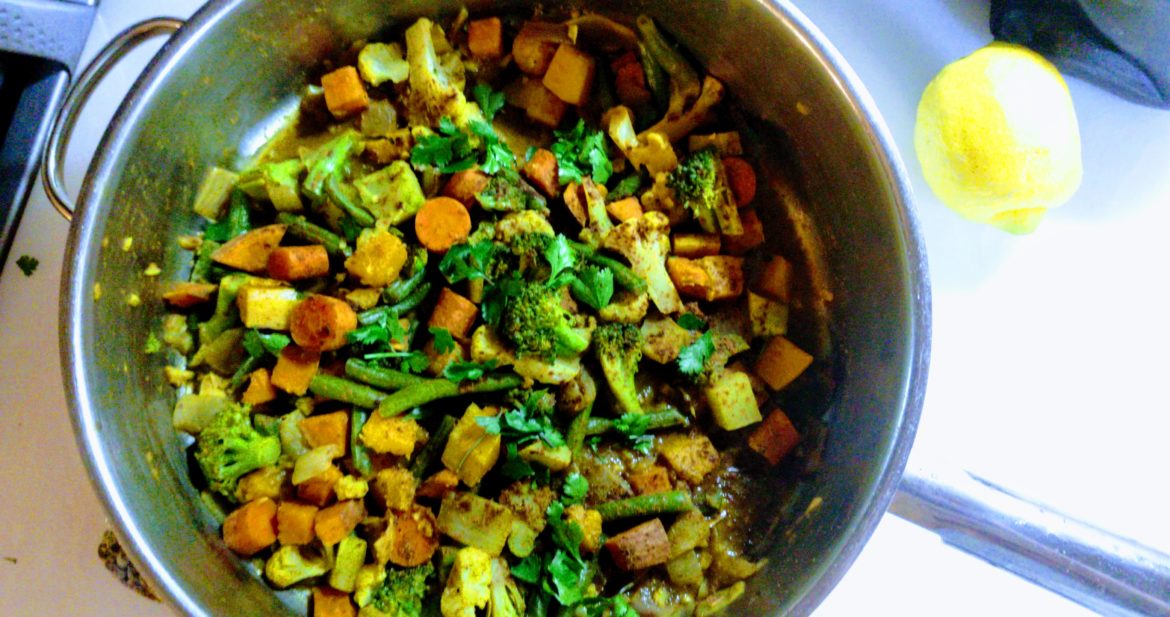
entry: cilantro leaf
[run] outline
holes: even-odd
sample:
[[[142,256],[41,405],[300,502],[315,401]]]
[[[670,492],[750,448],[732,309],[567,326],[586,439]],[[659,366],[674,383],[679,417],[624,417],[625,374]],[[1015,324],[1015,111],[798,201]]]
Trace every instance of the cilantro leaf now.
[[[451,247],[444,256],[439,265],[439,269],[449,283],[454,284],[465,280],[484,279],[490,279],[486,271],[499,247],[489,239],[473,244],[462,243]]]
[[[431,326],[427,328],[434,338],[433,347],[438,354],[444,354],[448,353],[454,349],[456,344],[451,334],[447,329],[442,327]]]
[[[557,447],[565,444],[563,435],[557,430],[549,416],[530,406],[525,406],[521,408],[510,410],[501,416],[476,418],[477,423],[484,428],[490,434],[497,434],[502,436],[510,442],[520,445],[539,439],[551,447]]]
[[[415,351],[407,352],[402,358],[400,368],[406,372],[416,374],[420,373],[428,368],[430,364],[430,359],[421,351]]]
[[[603,185],[612,173],[612,165],[606,151],[605,135],[600,131],[586,128],[584,119],[580,119],[572,130],[553,132],[556,140],[549,148],[558,161],[559,183],[581,182],[586,175],[591,176],[594,181]]]
[[[714,344],[712,335],[709,331],[701,335],[697,340],[683,348],[680,352],[677,360],[679,370],[685,375],[693,377],[698,376],[704,369],[707,362],[710,358],[714,351]]]
[[[649,427],[650,417],[644,414],[626,413],[614,421],[614,429],[621,434],[635,451],[644,454],[649,454],[654,444],[653,437],[646,434]]]
[[[572,557],[566,551],[557,551],[554,557],[549,561],[547,568],[555,588],[554,594],[558,602],[563,605],[568,606],[578,603],[584,598],[585,588],[588,584],[586,576],[588,571],[583,562]],[[571,523],[581,536],[580,530],[575,523]]]
[[[563,271],[571,269],[577,264],[577,255],[563,234],[557,234],[554,239],[550,242],[544,252],[544,256],[551,266],[551,271],[550,278],[554,278]]]
[[[543,569],[541,556],[536,553],[532,553],[511,568],[512,575],[518,580],[531,584],[535,584],[538,582]]]
[[[468,125],[473,134],[481,139],[484,152],[484,159],[480,169],[487,174],[494,174],[500,171],[514,168],[515,156],[507,145],[502,142],[492,126],[486,122],[478,120],[471,120]]]
[[[483,364],[471,361],[456,361],[447,365],[443,372],[443,376],[450,381],[457,383],[465,381],[473,381],[482,378],[486,372],[494,369],[497,365],[494,360],[489,360]]]
[[[566,505],[571,505],[583,502],[589,490],[589,484],[586,478],[577,472],[573,472],[566,476],[563,487],[564,498],[561,501]]]
[[[698,331],[705,328],[706,324],[703,320],[693,313],[685,313],[678,318],[677,322],[679,326],[690,331]]]
[[[242,344],[248,355],[252,357],[259,358],[263,356],[267,353],[274,355],[278,355],[291,341],[288,336],[281,333],[272,333],[264,334],[255,329],[250,329],[245,335]]]
[[[517,444],[513,443],[507,443],[505,451],[505,459],[500,468],[501,473],[507,478],[513,480],[521,480],[535,476],[535,470],[530,463],[524,460],[519,454]]]
[[[380,316],[378,320],[373,323],[366,325],[349,332],[347,336],[348,343],[373,347],[372,351],[377,351],[387,349],[392,341],[406,341],[408,334],[406,328],[402,325],[396,312],[391,311]]]
[[[426,135],[419,138],[417,143],[411,150],[410,158],[412,165],[421,166],[430,165],[436,167],[440,173],[450,173],[470,169],[476,162],[476,154],[468,136],[457,127],[449,117],[443,117],[440,121],[437,134]]]
[[[606,196],[606,202],[612,202],[636,195],[642,184],[642,179],[637,173],[624,178],[618,182],[614,189],[610,190]]]
[[[39,265],[39,260],[29,255],[22,255],[16,260],[16,264],[26,277],[31,277]]]
[[[475,86],[473,90],[473,95],[488,121],[491,121],[498,112],[504,107],[505,101],[505,96],[503,92],[494,92],[488,84],[484,83],[480,83]]]
[[[614,291],[614,284],[612,271],[607,268],[594,266],[587,266],[580,271],[575,282],[571,282],[574,297],[595,309],[599,310],[610,304]]]
[[[148,332],[147,339],[144,345],[144,353],[149,354],[153,354],[161,351],[162,347],[161,342],[153,332]]]

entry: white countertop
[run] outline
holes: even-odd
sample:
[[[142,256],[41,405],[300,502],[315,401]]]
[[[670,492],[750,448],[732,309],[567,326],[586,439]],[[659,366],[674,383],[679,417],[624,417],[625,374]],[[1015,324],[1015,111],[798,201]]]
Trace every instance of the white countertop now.
[[[1079,193],[1030,236],[1019,238],[963,221],[940,204],[924,184],[911,146],[918,94],[940,67],[990,41],[985,4],[960,0],[796,0],[796,4],[830,37],[867,85],[903,155],[918,197],[918,212],[928,248],[934,295],[933,357],[926,404],[911,465],[959,465],[1062,510],[1170,553],[1170,500],[1165,499],[1165,471],[1170,468],[1170,401],[1164,387],[1170,373],[1170,240],[1170,113],[1131,105],[1075,79],[1069,79],[1082,133],[1086,176]],[[79,460],[64,401],[57,356],[56,300],[67,228],[38,188],[29,203],[0,283],[0,439],[0,487],[0,605],[5,615],[165,616],[171,612],[120,587],[99,562],[95,549],[106,522]],[[816,613],[819,617],[865,614],[936,615],[1032,614],[1059,617],[1089,615],[1086,610],[940,543],[932,534],[887,515],[849,573]],[[133,55],[86,113],[66,166],[75,191],[104,123],[150,52]],[[127,24],[159,14],[162,4],[135,0],[103,0],[84,59]],[[40,268],[28,279],[12,263],[24,253],[40,259]],[[200,4],[195,0],[172,0],[165,11],[186,17]]]

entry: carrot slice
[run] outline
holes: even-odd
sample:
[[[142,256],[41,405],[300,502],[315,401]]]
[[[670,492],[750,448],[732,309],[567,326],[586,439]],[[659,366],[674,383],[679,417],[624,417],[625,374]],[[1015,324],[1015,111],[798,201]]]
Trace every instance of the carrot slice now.
[[[301,348],[312,351],[331,351],[342,347],[347,341],[347,334],[357,328],[357,316],[349,304],[339,299],[328,296],[314,294],[303,300],[294,307],[290,316],[290,330],[293,339]]]
[[[228,548],[240,555],[249,556],[257,553],[271,545],[276,541],[277,504],[266,496],[245,504],[228,515],[223,524],[223,539]]]
[[[415,217],[415,231],[420,243],[433,253],[444,253],[453,245],[466,239],[471,229],[471,220],[467,209],[458,201],[449,197],[441,196],[426,201]]]
[[[269,276],[275,279],[286,281],[294,281],[323,276],[329,273],[329,261],[328,254],[324,246],[320,245],[278,247],[268,256],[267,269]]]
[[[741,207],[748,205],[753,201],[757,187],[757,180],[754,168],[744,159],[737,157],[725,157],[722,161],[730,188],[735,196],[737,205]]]

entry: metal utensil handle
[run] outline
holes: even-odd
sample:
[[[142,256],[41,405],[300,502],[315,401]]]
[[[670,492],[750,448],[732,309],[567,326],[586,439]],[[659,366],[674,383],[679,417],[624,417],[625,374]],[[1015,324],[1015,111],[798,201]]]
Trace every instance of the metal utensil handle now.
[[[907,469],[890,509],[891,513],[936,533],[947,543],[1064,596],[1100,614],[1124,616],[1170,615],[1170,556],[1040,506],[964,471],[938,472]]]
[[[172,34],[182,26],[183,21],[173,18],[152,18],[132,25],[112,39],[81,73],[54,119],[48,142],[41,159],[41,174],[43,186],[50,201],[61,215],[68,221],[72,220],[75,207],[64,186],[64,156],[79,116],[97,85],[103,80],[115,63],[142,43],[157,36]]]

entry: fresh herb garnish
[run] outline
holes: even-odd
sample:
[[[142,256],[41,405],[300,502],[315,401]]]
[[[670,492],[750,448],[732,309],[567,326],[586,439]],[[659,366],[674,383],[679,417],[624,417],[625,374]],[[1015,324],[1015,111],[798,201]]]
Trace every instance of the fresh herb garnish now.
[[[144,345],[144,353],[149,354],[158,353],[162,348],[161,342],[153,332],[148,332],[147,339]]]
[[[578,260],[578,256],[563,234],[557,234],[544,251],[543,255],[550,265],[551,269],[550,280],[556,279],[557,276],[564,271],[572,269],[576,264]]]
[[[441,173],[452,173],[469,169],[476,163],[477,156],[468,135],[458,128],[450,118],[444,117],[440,119],[437,133],[420,137],[416,145],[412,148],[410,158],[412,165],[419,166],[432,165]]]
[[[584,119],[580,119],[572,130],[554,132],[556,141],[549,147],[558,162],[559,182],[564,185],[573,182],[581,182],[585,176],[591,176],[594,182],[604,184],[612,173],[612,165],[607,154],[605,136],[601,131],[587,128]]]
[[[444,327],[429,326],[428,330],[433,337],[433,346],[435,351],[439,354],[445,354],[450,352],[455,349],[456,343],[449,331]]]
[[[499,248],[497,244],[489,240],[485,240],[474,244],[463,243],[451,247],[444,256],[439,265],[439,270],[451,285],[465,280],[490,279],[486,270],[489,266],[495,252]]]
[[[494,360],[489,360],[484,363],[480,363],[469,361],[455,361],[447,365],[443,372],[443,376],[450,381],[457,383],[465,381],[474,381],[482,378],[485,373],[495,368],[497,365]]]
[[[635,451],[644,454],[649,454],[653,444],[653,437],[646,434],[649,427],[649,415],[634,413],[626,413],[614,421],[614,429],[623,436]]]
[[[255,329],[250,329],[245,335],[242,344],[245,350],[249,356],[258,358],[264,356],[265,354],[278,355],[291,341],[287,335],[280,333],[262,333]]]
[[[480,83],[475,86],[473,90],[473,95],[480,107],[486,119],[490,122],[505,104],[505,96],[503,92],[496,92],[488,85],[484,83]]]
[[[521,480],[535,476],[536,472],[530,463],[526,461],[519,455],[517,443],[507,443],[505,446],[505,458],[500,468],[500,473],[507,478],[513,480]]]
[[[589,484],[586,478],[577,472],[572,472],[566,476],[562,490],[564,495],[562,502],[566,505],[578,504],[583,502],[589,490]]]
[[[682,349],[679,354],[677,362],[679,370],[685,375],[695,377],[702,373],[707,363],[714,351],[714,341],[710,331],[704,333],[696,340]]]
[[[542,570],[542,559],[538,553],[533,553],[523,559],[511,568],[512,575],[518,580],[530,584],[535,584],[539,581]]]
[[[571,284],[574,297],[598,311],[608,305],[612,298],[614,291],[613,273],[607,268],[594,266],[586,266],[577,275],[577,282]]]
[[[677,322],[679,326],[690,331],[699,331],[706,328],[706,323],[694,313],[685,313],[678,318]]]
[[[16,264],[26,277],[31,277],[39,265],[39,260],[29,255],[22,255],[16,260]]]

